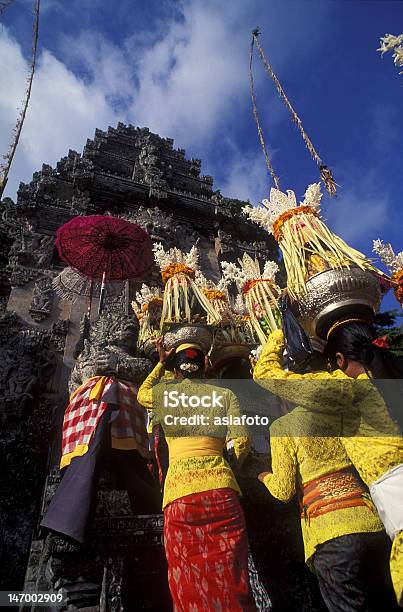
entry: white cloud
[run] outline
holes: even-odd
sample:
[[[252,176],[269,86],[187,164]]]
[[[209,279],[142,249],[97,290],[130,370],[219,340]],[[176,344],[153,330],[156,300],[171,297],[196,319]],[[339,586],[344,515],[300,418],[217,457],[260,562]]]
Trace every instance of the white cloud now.
[[[363,169],[357,164],[352,163],[340,170],[340,182],[342,186],[338,191],[337,199],[329,199],[324,213],[329,225],[335,233],[341,235],[347,242],[369,254],[372,248],[372,240],[378,237],[389,222],[389,212],[391,204],[389,193],[379,187],[378,169],[376,167]]]
[[[29,181],[33,171],[41,167],[42,163],[54,164],[58,159],[66,154],[69,148],[81,150],[87,138],[93,134],[95,127],[104,127],[116,123],[119,119],[101,89],[92,84],[86,84],[70,71],[49,52],[45,50],[40,55],[34,80],[30,104],[5,195],[14,196],[20,181]],[[24,95],[28,65],[22,56],[19,44],[4,30],[0,34],[0,55],[4,60],[4,68],[0,74],[0,149],[5,152],[8,148],[12,130],[18,115],[18,108]]]
[[[233,27],[230,20],[225,21],[203,4],[192,3],[188,6],[185,15],[185,22],[172,24],[165,37],[145,52],[138,66],[139,89],[131,109],[131,114],[155,131],[167,134],[175,134],[182,146],[205,143],[216,136],[215,131],[228,126],[235,105],[244,103],[243,98],[248,86],[247,77],[247,49],[248,37],[245,32],[243,44],[239,44],[239,32],[233,32]]]
[[[259,150],[254,154],[243,154],[239,151],[235,152],[222,182],[221,190],[223,195],[243,200],[249,200],[252,204],[260,201],[267,196],[268,185],[270,180],[265,165],[265,161],[261,151]]]
[[[266,2],[234,0],[230,7],[223,0],[164,3],[165,14],[171,15],[164,23],[158,21],[141,36],[130,33],[116,43],[94,28],[59,34],[58,48],[51,51],[41,47],[31,100],[19,147],[10,176],[6,195],[14,196],[20,180],[29,182],[33,172],[46,163],[53,165],[71,148],[81,151],[88,137],[92,137],[96,127],[103,129],[120,121],[148,126],[150,130],[175,139],[176,146],[187,148],[189,156],[201,157],[213,175],[216,168],[209,160],[217,142],[230,138],[233,131],[250,129],[250,103],[248,89],[248,46],[252,27],[274,15],[283,28],[270,28],[269,39],[277,67],[281,70],[285,61],[291,60],[297,48],[300,58],[314,48],[320,38],[320,22],[329,10],[321,5],[315,9],[315,24],[307,11],[296,2],[287,7],[273,0],[268,10]],[[0,55],[3,61],[0,76],[0,151],[5,151],[17,116],[17,109],[23,97],[28,66],[19,45],[4,28],[0,33]],[[224,166],[222,192],[241,197],[261,198],[260,185],[266,182],[265,164],[258,161],[260,151],[256,137],[256,155],[241,151],[240,144],[230,146],[220,167]],[[52,10],[67,12],[66,3],[55,0],[47,0],[46,19],[51,19]],[[85,2],[83,23],[89,24],[92,11],[98,10],[96,5]],[[260,66],[256,73],[256,86],[268,80]],[[272,97],[259,97],[262,112],[276,96],[273,91]],[[271,127],[278,117],[277,111],[270,108]],[[68,11],[78,11],[78,3],[73,1]],[[287,44],[284,43],[283,33],[287,31]]]
[[[83,30],[75,38],[73,44],[70,36],[65,35],[60,37],[60,49],[64,62],[76,73],[84,75],[85,82],[103,93],[110,102],[129,103],[135,90],[133,79],[133,66],[123,46],[119,47],[106,39],[102,34],[88,30]]]
[[[388,195],[362,192],[353,188],[345,193],[340,199],[340,201],[334,203],[334,213],[328,214],[329,224],[336,233],[342,236],[344,240],[353,245],[359,242],[363,244],[367,243],[371,246],[371,238],[377,238],[386,220],[390,202]]]

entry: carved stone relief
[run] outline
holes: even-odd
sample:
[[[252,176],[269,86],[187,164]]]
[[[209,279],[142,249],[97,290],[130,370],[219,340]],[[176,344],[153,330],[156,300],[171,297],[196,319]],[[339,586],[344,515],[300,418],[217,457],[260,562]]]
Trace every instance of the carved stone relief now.
[[[31,316],[34,321],[40,322],[46,319],[51,312],[54,296],[54,290],[52,286],[52,281],[51,277],[44,277],[35,282],[31,304],[29,310]]]

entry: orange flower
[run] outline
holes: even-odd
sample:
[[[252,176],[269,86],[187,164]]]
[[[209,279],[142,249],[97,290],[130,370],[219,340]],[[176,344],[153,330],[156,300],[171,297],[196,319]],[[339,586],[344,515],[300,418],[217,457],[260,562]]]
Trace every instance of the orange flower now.
[[[171,264],[165,268],[161,270],[161,274],[163,282],[166,283],[169,279],[178,274],[185,274],[189,276],[194,277],[195,271],[191,268],[185,264],[175,263],[176,264]]]
[[[391,278],[392,282],[396,285],[394,289],[394,293],[396,298],[400,304],[403,304],[403,269],[400,269],[392,274]]]
[[[216,300],[225,300],[226,296],[224,292],[218,290],[212,289],[204,289],[203,292],[206,297],[211,301]]]
[[[149,301],[148,306],[148,307],[154,304],[161,304],[163,303],[163,299],[160,297],[154,297]]]
[[[315,216],[319,216],[317,212],[309,206],[301,206],[288,210],[281,214],[273,224],[273,235],[278,243],[281,239],[281,230],[284,223],[293,217],[303,213],[311,214]]]
[[[380,337],[379,337],[374,340],[373,340],[372,344],[377,346],[381,348],[390,348],[387,335],[385,335]]]
[[[274,281],[271,279],[251,279],[253,280],[249,280],[243,285],[242,290],[242,294],[246,294],[257,284],[263,282],[267,282],[273,284],[272,289],[275,289],[274,285]]]

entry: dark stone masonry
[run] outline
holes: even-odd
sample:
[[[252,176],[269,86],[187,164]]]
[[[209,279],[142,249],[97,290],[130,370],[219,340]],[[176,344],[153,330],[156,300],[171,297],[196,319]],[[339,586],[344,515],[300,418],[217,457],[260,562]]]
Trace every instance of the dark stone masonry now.
[[[73,303],[60,300],[51,284],[63,267],[54,245],[56,229],[74,216],[107,213],[135,222],[145,228],[154,241],[188,250],[197,243],[202,271],[212,279],[219,277],[219,260],[235,261],[245,252],[262,259],[277,259],[277,250],[271,238],[242,215],[243,201],[226,198],[213,189],[213,177],[201,175],[201,160],[186,159],[184,150],[173,148],[173,140],[153,134],[147,129],[119,124],[116,128],[96,130],[94,140],[88,140],[82,155],[72,150],[53,168],[45,164],[28,185],[21,182],[16,203],[7,197],[0,202],[0,361],[0,590],[65,592],[69,610],[106,611],[171,610],[162,537],[163,515],[133,516],[126,491],[121,490],[107,464],[101,476],[96,517],[89,543],[81,548],[39,530],[39,523],[61,476],[58,468],[63,414],[68,402],[68,382],[84,339],[91,337],[83,318],[88,306],[84,297]],[[297,505],[276,503],[257,480],[247,475],[253,472],[253,456],[239,479],[244,492],[243,502],[247,518],[251,546],[250,573],[259,610],[271,610],[267,592],[276,611],[315,612],[323,609],[315,579],[304,564]],[[117,319],[130,313],[128,307],[141,283],[127,282],[119,295],[106,299],[106,311]],[[31,605],[21,610],[52,610],[52,606]],[[160,275],[156,267],[148,280],[158,284]],[[94,299],[92,321],[96,318]]]

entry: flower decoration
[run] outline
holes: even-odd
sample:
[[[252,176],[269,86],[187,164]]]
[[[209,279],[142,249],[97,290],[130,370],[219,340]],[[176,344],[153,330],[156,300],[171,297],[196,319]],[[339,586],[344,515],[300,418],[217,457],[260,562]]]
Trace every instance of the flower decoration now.
[[[229,296],[227,288],[227,282],[222,278],[217,282],[207,279],[201,271],[197,270],[195,274],[195,283],[200,289],[212,305],[215,311],[220,314],[221,320],[227,320],[230,316]]]
[[[399,67],[403,67],[403,34],[397,36],[389,34],[384,35],[386,36],[380,38],[381,46],[377,51],[381,52],[382,56],[386,52],[393,51],[393,58],[395,66]],[[399,73],[399,74],[403,74],[403,71]]]
[[[241,294],[250,318],[250,322],[259,341],[263,343],[265,342],[269,333],[278,328],[278,324],[280,317],[277,305],[277,300],[281,292],[275,281],[275,276],[279,268],[276,262],[270,261],[266,262],[262,273],[257,259],[252,259],[248,254],[244,253],[243,258],[238,260],[239,266],[231,262],[221,262],[224,280],[229,283],[233,281]]]
[[[198,267],[198,253],[197,249],[194,245],[189,252],[185,253],[176,247],[164,250],[162,243],[155,243],[153,247],[154,257],[155,261],[160,268],[162,273],[166,271],[167,276],[166,280],[175,274],[183,272],[187,274],[192,273],[193,275]]]
[[[139,292],[136,293],[135,300],[132,301],[131,305],[140,325],[138,341],[138,345],[141,346],[147,341],[160,335],[159,327],[163,303],[161,288],[157,287],[150,287],[143,283]]]
[[[314,274],[327,269],[348,268],[353,266],[374,271],[372,264],[363,254],[347,245],[340,237],[332,233],[320,217],[320,205],[322,196],[319,183],[314,183],[309,186],[305,192],[303,201],[297,206],[295,193],[289,189],[285,194],[273,187],[270,192],[270,198],[262,201],[263,206],[253,208],[249,206],[243,208],[243,212],[253,221],[260,225],[273,235],[278,243],[283,255],[283,259],[287,274],[287,286],[290,296],[296,299],[306,292],[306,281]]]
[[[390,347],[387,335],[385,335],[375,339],[372,343],[374,345],[380,348],[382,348],[389,349]]]
[[[186,253],[177,248],[165,250],[161,243],[156,243],[153,248],[155,261],[160,268],[164,287],[163,306],[161,318],[161,328],[176,323],[203,323],[217,324],[220,320],[220,315],[195,281],[196,273],[199,273],[198,264],[198,249],[194,246]]]
[[[160,287],[150,287],[143,283],[139,292],[136,292],[135,298],[132,302],[132,307],[135,314],[139,319],[148,310],[150,303],[162,303],[162,295]]]
[[[395,296],[399,303],[403,306],[403,250],[396,255],[390,243],[384,244],[382,240],[378,239],[373,242],[373,251],[377,254],[384,265],[387,266],[391,274],[391,281],[394,291]]]
[[[273,188],[270,191],[270,198],[262,201],[263,207],[254,208],[249,206],[243,207],[243,211],[250,219],[263,227],[270,233],[279,233],[280,229],[284,222],[290,218],[303,212],[318,215],[320,210],[320,204],[322,196],[320,188],[320,183],[314,183],[309,186],[305,193],[303,202],[298,206],[294,191],[290,190],[284,193],[277,189]]]

